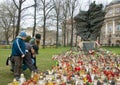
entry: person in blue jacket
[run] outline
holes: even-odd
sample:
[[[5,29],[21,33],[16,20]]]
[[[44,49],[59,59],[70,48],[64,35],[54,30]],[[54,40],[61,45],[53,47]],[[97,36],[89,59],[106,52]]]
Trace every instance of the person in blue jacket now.
[[[17,81],[20,77],[21,72],[22,74],[22,68],[23,58],[25,57],[26,51],[25,53],[26,48],[25,50],[25,44],[24,40],[25,40],[27,35],[26,32],[23,31],[22,30],[13,42],[12,49],[12,55],[11,56],[13,57],[14,65],[12,66],[14,66],[13,70],[14,74],[14,76],[16,79]]]

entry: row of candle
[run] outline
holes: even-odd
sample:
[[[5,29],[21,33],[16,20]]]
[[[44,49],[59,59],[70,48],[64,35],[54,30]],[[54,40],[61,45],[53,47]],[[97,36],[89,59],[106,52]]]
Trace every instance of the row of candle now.
[[[31,74],[31,78],[27,81],[26,81],[21,85],[100,85],[104,84],[111,85],[119,85],[120,83],[120,57],[119,57],[112,53],[104,50],[102,49],[98,49],[100,50],[95,50],[90,53],[86,55],[83,51],[70,50],[64,53],[57,55],[55,55],[51,58],[56,61],[56,65],[53,66],[51,70],[48,70],[44,72],[38,73],[39,74],[33,73]]]

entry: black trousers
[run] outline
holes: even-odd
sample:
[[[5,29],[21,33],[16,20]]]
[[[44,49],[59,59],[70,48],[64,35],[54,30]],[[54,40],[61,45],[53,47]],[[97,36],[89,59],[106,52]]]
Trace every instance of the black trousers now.
[[[23,64],[26,64],[28,68],[32,71],[35,71],[36,69],[32,61],[31,55],[30,51],[29,53],[28,51],[23,59]]]

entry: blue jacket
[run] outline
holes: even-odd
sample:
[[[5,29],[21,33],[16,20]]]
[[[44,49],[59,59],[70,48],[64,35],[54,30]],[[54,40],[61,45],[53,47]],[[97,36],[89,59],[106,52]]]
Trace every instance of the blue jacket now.
[[[14,41],[12,47],[12,56],[22,56],[24,54],[25,56],[25,42],[19,37],[17,37]]]

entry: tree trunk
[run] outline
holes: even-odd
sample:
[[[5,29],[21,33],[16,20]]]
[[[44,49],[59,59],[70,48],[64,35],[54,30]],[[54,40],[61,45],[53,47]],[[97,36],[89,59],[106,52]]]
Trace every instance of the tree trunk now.
[[[64,36],[63,34],[64,38],[64,48],[66,45],[66,20],[64,23]]]
[[[13,27],[12,25],[13,29],[13,41],[15,37],[15,20],[13,18]]]
[[[56,49],[58,47],[58,43],[59,31],[59,22],[58,24],[59,20],[59,15],[57,13],[57,26],[56,39]]]
[[[46,38],[45,40],[46,36],[46,21],[44,17],[44,21],[43,30],[43,48],[45,48],[45,42]]]
[[[33,38],[35,36],[36,24],[36,10],[37,4],[36,0],[34,0],[35,5],[34,8],[34,23],[32,36]]]
[[[9,39],[8,30],[6,30],[5,32],[6,42],[8,46],[9,43]]]
[[[73,47],[73,29],[74,31],[73,24],[73,18],[70,19],[72,19],[71,22],[71,37],[70,46]]]
[[[44,7],[43,11],[44,15],[44,19],[43,32],[43,48],[45,48],[45,42],[46,38],[45,40],[46,36],[46,17],[45,4],[45,0],[44,1]]]
[[[66,33],[66,43],[68,47],[69,43],[69,38],[68,35],[69,37],[69,32],[67,30]]]
[[[73,31],[74,29],[73,24],[74,24],[73,20],[74,20],[73,16],[75,7],[74,8],[76,0],[74,3],[74,5],[72,5],[72,9],[71,18],[71,40],[70,44],[72,48],[73,46]]]
[[[17,37],[19,33],[20,27],[20,23],[21,19],[20,21],[21,14],[19,13],[17,22],[16,35],[15,36]]]
[[[20,0],[19,4],[20,2],[18,12],[18,17],[17,24],[16,33],[15,37],[17,37],[19,33],[20,28],[21,16],[21,8],[22,2]]]
[[[78,43],[77,42],[78,38],[77,40],[78,36],[76,34],[75,45],[76,47]]]

